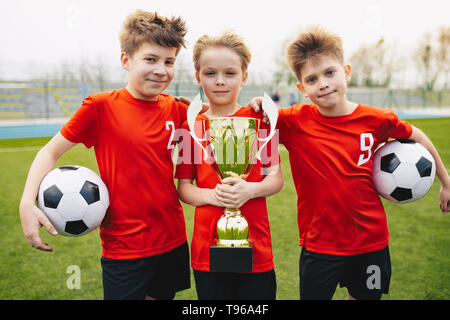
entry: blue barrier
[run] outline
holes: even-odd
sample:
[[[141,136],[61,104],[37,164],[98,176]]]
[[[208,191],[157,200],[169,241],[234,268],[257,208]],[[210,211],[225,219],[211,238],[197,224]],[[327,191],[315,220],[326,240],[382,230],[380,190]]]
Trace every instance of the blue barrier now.
[[[64,124],[64,122],[59,123],[53,123],[31,124],[9,125],[0,125],[0,140],[5,139],[32,138],[35,137],[51,137],[55,135],[61,128]],[[446,118],[450,117],[449,114],[430,114],[408,113],[404,112],[400,111],[396,111],[400,119],[408,120],[409,119],[441,118]]]
[[[47,137],[52,137],[60,130],[64,123],[52,123],[50,124],[30,124],[6,126],[0,126],[0,139],[15,139],[24,138]]]

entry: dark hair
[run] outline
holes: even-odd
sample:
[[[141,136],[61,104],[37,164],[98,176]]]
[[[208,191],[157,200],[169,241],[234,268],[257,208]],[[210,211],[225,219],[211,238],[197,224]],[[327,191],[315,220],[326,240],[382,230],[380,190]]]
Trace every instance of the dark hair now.
[[[185,37],[187,30],[184,21],[179,17],[166,18],[158,15],[157,13],[148,12],[141,10],[137,10],[125,19],[120,35],[121,50],[131,56],[135,53],[143,42],[150,42],[165,47],[172,47],[177,48],[177,55],[181,47],[185,47],[184,35]]]
[[[306,32],[300,33],[295,40],[288,44],[286,52],[286,57],[288,65],[295,74],[300,81],[301,79],[300,70],[305,63],[310,59],[323,54],[334,55],[340,63],[344,64],[344,52],[341,37],[324,29],[319,26],[313,26],[308,28]]]

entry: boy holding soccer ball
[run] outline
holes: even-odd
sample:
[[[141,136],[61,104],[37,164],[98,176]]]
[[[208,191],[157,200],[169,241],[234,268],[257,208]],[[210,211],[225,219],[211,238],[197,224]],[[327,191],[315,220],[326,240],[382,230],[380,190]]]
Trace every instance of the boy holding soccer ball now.
[[[314,27],[302,33],[287,47],[288,64],[299,80],[297,87],[313,103],[304,105],[300,104],[280,109],[277,125],[281,142],[288,149],[293,179],[298,197],[297,205],[301,252],[300,261],[300,299],[331,299],[338,283],[348,289],[350,299],[380,299],[382,294],[388,292],[391,271],[388,245],[389,235],[386,214],[374,186],[372,178],[372,166],[373,154],[378,145],[392,138],[408,138],[420,143],[431,152],[436,162],[436,173],[441,182],[440,207],[443,214],[450,210],[450,180],[447,171],[434,146],[422,131],[399,119],[394,112],[351,102],[346,99],[346,89],[351,77],[351,67],[344,64],[342,41],[340,37],[318,27]],[[367,286],[367,280],[374,269],[381,277],[379,286]],[[250,104],[257,111],[261,102],[261,98],[254,98]]]
[[[190,287],[189,257],[184,217],[173,179],[172,153],[174,132],[186,118],[187,106],[168,95],[162,94],[174,77],[174,64],[180,48],[184,46],[185,24],[181,18],[165,18],[153,13],[138,10],[126,18],[120,35],[122,67],[128,72],[128,85],[120,90],[94,94],[86,98],[76,113],[37,155],[30,169],[20,206],[20,215],[24,233],[31,246],[46,251],[53,250],[50,246],[42,243],[38,229],[43,225],[51,234],[57,233],[42,211],[35,206],[36,195],[42,178],[52,169],[59,157],[78,143],[82,143],[89,148],[94,146],[100,175],[109,190],[110,206],[101,226],[103,283],[105,299],[172,299],[176,292]]]

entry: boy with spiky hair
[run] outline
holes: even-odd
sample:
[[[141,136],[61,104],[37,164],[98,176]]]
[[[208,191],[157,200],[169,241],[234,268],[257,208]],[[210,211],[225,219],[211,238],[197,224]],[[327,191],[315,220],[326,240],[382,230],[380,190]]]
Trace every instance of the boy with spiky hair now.
[[[53,250],[49,245],[42,243],[38,229],[43,225],[52,234],[58,234],[43,212],[34,205],[41,180],[54,166],[59,157],[77,144],[82,142],[87,148],[94,147],[100,175],[108,188],[110,197],[110,206],[99,230],[103,248],[102,259],[104,299],[172,299],[176,292],[190,287],[189,255],[183,211],[178,199],[173,177],[172,153],[174,132],[186,118],[186,106],[169,95],[162,94],[174,77],[174,64],[180,48],[184,46],[185,24],[181,18],[165,18],[154,13],[138,10],[127,17],[120,35],[122,67],[128,71],[128,82],[125,88],[108,92],[97,93],[87,97],[74,115],[52,139],[38,152],[29,172],[20,206],[20,215],[24,233],[31,246],[46,251]]]
[[[316,26],[300,34],[287,46],[287,62],[299,81],[296,87],[311,100],[311,104],[296,104],[290,107],[280,109],[277,125],[280,141],[289,152],[292,175],[298,198],[297,203],[299,235],[302,248],[300,259],[300,299],[331,299],[338,284],[347,287],[350,299],[379,299],[383,293],[388,293],[391,269],[388,245],[389,234],[385,210],[375,188],[372,177],[373,154],[377,147],[390,138],[408,138],[420,143],[431,152],[436,162],[436,173],[441,182],[440,207],[443,214],[450,210],[450,179],[435,147],[422,131],[403,121],[392,111],[355,103],[347,100],[346,95],[347,85],[351,78],[351,67],[344,63],[344,52],[340,36]],[[257,111],[260,98],[255,98],[250,104]]]

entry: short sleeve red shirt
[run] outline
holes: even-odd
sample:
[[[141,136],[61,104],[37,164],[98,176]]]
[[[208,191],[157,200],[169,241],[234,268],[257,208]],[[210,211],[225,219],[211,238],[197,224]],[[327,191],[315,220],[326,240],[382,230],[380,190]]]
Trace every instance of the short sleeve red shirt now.
[[[372,177],[373,154],[378,145],[390,138],[407,138],[411,136],[412,128],[408,123],[399,119],[393,111],[359,104],[352,114],[335,117],[326,117],[320,114],[316,106],[296,104],[288,108],[279,109],[278,127],[280,136],[280,143],[284,144],[288,151],[293,179],[297,194],[297,216],[300,240],[300,245],[313,252],[338,255],[348,255],[364,253],[382,249],[388,244],[389,236],[386,214],[375,189]]]
[[[254,198],[245,203],[240,209],[249,226],[249,237],[253,242],[253,272],[264,272],[274,269],[270,229],[265,198]],[[217,222],[224,212],[224,208],[207,205],[195,208],[193,237],[191,244],[191,264],[193,269],[200,271],[210,271],[209,258],[209,248],[217,237]],[[183,161],[177,165],[175,178],[195,179],[198,187],[214,189],[220,182],[211,164],[203,160],[203,155],[200,147],[189,137],[187,121],[182,125],[184,129],[183,140],[188,141],[188,147],[180,140],[179,147],[185,152],[189,152],[190,161]],[[254,164],[246,181],[255,182],[264,180],[263,168],[279,163],[278,146],[273,147],[269,145],[264,148],[277,151],[269,151],[262,156],[262,161]],[[249,108],[243,107],[230,116],[259,118],[259,115]],[[203,115],[198,115],[197,121],[208,119]],[[262,122],[261,128],[268,129]],[[180,158],[187,159],[185,154]]]
[[[103,251],[102,257],[114,259],[128,259],[149,256],[165,252],[174,248],[186,241],[186,230],[182,207],[178,200],[176,188],[173,179],[173,164],[172,159],[175,131],[186,118],[186,106],[176,101],[173,96],[161,94],[155,102],[136,99],[125,89],[102,93],[94,94],[85,99],[82,105],[60,131],[63,136],[74,143],[83,143],[87,148],[94,147],[100,175],[108,189],[110,197],[110,206],[100,228]]]

